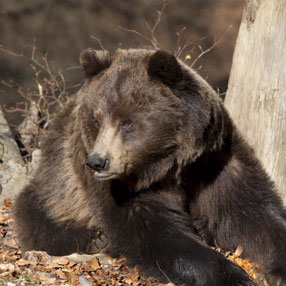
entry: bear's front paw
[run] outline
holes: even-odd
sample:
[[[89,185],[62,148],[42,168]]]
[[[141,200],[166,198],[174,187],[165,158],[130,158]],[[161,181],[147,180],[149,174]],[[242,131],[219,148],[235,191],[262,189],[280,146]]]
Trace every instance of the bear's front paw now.
[[[95,254],[100,252],[107,248],[108,244],[108,240],[106,236],[104,234],[102,230],[98,230],[94,232],[93,231],[91,239],[88,245],[87,246],[87,253]]]

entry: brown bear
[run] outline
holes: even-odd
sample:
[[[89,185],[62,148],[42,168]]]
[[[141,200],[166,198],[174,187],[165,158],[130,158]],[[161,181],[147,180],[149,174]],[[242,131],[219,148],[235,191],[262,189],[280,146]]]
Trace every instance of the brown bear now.
[[[203,286],[226,285],[254,285],[244,271],[208,246],[216,246],[226,250],[233,250],[240,244],[243,248],[243,255],[258,263],[265,273],[271,285],[286,285],[286,212],[269,179],[251,149],[241,137],[226,111],[220,98],[202,78],[182,62],[167,52],[141,49],[119,50],[112,57],[108,52],[89,49],[82,53],[80,59],[87,79],[80,90],[56,116],[42,145],[42,157],[40,167],[31,182],[18,197],[15,206],[15,215],[19,240],[24,250],[44,250],[53,255],[60,255],[75,252],[91,252],[101,248],[112,256],[125,255],[130,264],[137,264],[143,272],[160,280],[189,285]]]

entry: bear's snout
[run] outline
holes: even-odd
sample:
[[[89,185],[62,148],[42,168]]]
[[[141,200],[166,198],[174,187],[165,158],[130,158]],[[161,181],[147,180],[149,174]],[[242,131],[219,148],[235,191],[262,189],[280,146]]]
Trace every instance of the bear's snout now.
[[[97,155],[90,155],[92,156],[88,156],[86,160],[86,165],[87,165],[91,168],[98,171],[103,171],[108,170],[109,166],[109,159],[107,158],[103,158]]]

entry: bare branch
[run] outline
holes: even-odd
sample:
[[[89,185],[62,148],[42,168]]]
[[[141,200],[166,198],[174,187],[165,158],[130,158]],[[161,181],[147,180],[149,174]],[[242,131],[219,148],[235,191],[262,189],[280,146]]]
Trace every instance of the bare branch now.
[[[119,29],[121,29],[124,31],[132,33],[136,35],[150,43],[151,45],[157,49],[161,46],[160,45],[155,35],[156,31],[157,28],[162,19],[162,16],[166,7],[167,7],[167,1],[165,0],[163,0],[161,9],[158,11],[157,12],[158,15],[154,24],[152,27],[148,24],[150,23],[145,23],[150,33],[150,35],[149,36],[145,35],[144,34],[132,29],[128,29],[121,26],[119,26]]]
[[[40,58],[37,57],[37,49],[34,41],[33,45],[29,45],[30,51],[30,56],[25,52],[18,53],[12,52],[0,45],[0,51],[4,52],[14,57],[20,57],[28,61],[34,75],[34,83],[32,88],[25,88],[15,81],[8,82],[4,80],[0,81],[0,85],[6,88],[15,90],[17,94],[23,98],[23,101],[16,102],[13,107],[9,108],[6,106],[2,106],[6,112],[15,112],[20,114],[23,118],[26,117],[29,112],[31,105],[34,104],[39,112],[39,117],[34,123],[37,129],[33,139],[29,145],[25,144],[25,152],[28,152],[28,157],[29,159],[33,150],[39,147],[40,136],[41,136],[51,121],[53,108],[58,106],[62,106],[68,97],[68,90],[69,90],[80,85],[79,83],[68,87],[65,79],[64,72],[81,68],[79,66],[62,69],[55,73],[53,73],[47,54]]]
[[[156,44],[156,48],[158,48],[158,42],[155,36],[155,32],[160,22],[161,22],[162,16],[166,7],[167,7],[167,1],[165,0],[163,0],[163,2],[161,10],[157,11],[158,15],[158,16],[154,25],[152,29],[151,30],[151,36],[152,42]]]
[[[147,36],[146,36],[143,34],[135,30],[128,29],[121,26],[119,26],[119,29],[122,29],[124,31],[136,34],[138,36],[147,41],[153,45],[155,44],[151,41],[153,40],[151,39]]]
[[[203,57],[203,56],[211,51],[220,44],[222,40],[225,35],[232,27],[233,26],[229,26],[227,30],[222,34],[220,36],[218,39],[214,38],[213,44],[207,49],[203,50],[203,49],[200,45],[198,46],[201,52],[197,57],[192,63],[190,66],[192,68],[194,68],[195,64],[199,61],[199,59]]]
[[[99,38],[92,35],[91,38],[97,41],[98,44],[101,49],[101,50],[106,51],[106,50],[103,45],[100,39]]]

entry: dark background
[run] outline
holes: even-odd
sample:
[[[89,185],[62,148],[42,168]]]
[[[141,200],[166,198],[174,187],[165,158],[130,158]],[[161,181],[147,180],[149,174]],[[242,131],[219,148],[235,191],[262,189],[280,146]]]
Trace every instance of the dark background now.
[[[128,0],[124,1],[110,0],[14,0],[5,1],[1,0],[0,5],[0,81],[0,105],[4,105],[9,108],[14,106],[16,101],[20,100],[16,90],[8,87],[2,83],[14,82],[26,88],[33,86],[35,75],[30,63],[32,45],[36,46],[35,58],[41,61],[42,56],[47,53],[51,70],[54,73],[60,69],[77,66],[80,51],[88,47],[100,48],[98,41],[94,37],[100,40],[105,49],[113,52],[119,47],[123,48],[149,46],[150,42],[141,38],[134,33],[128,32],[119,27],[138,31],[150,38],[150,32],[146,24],[147,22],[152,28],[158,16],[157,10],[161,10],[163,4],[162,0]],[[155,34],[161,48],[175,52],[178,46],[178,34],[186,27],[181,34],[179,46],[190,44],[188,48],[180,55],[183,60],[188,54],[192,58],[186,62],[190,64],[201,52],[200,47],[204,50],[208,49],[216,40],[221,39],[216,47],[197,61],[194,67],[216,89],[222,93],[226,91],[232,57],[243,9],[243,0],[168,0]],[[70,85],[82,82],[82,73],[80,67],[64,72],[65,79]],[[10,123],[18,123],[14,115],[10,113],[6,115]]]

